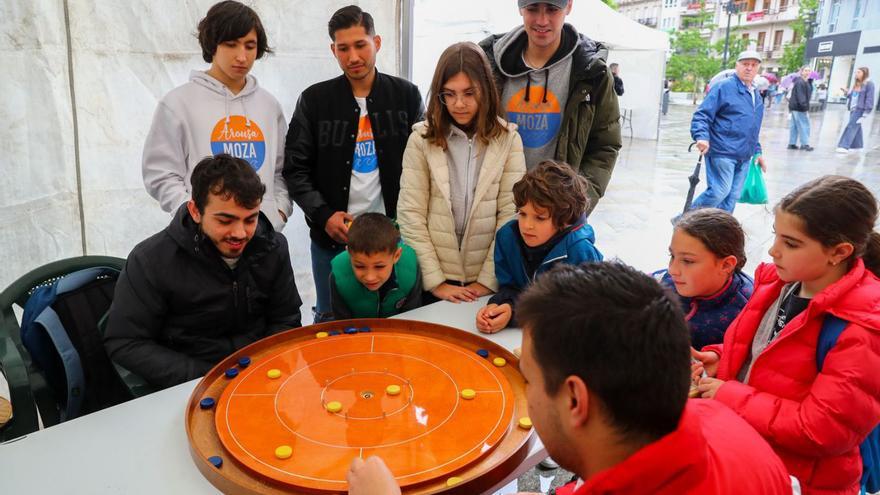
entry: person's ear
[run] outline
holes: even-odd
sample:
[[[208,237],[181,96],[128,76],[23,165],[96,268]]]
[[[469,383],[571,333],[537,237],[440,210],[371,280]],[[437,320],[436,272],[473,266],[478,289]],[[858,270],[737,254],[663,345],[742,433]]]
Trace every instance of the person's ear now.
[[[829,252],[830,257],[829,261],[831,265],[836,265],[842,262],[851,256],[854,251],[854,247],[851,243],[847,242],[842,242],[831,248],[830,253]]]
[[[561,393],[566,394],[563,398],[566,404],[568,421],[571,427],[582,427],[589,419],[589,403],[590,397],[589,390],[584,382],[580,377],[572,375],[567,377],[563,385]]]
[[[195,223],[200,224],[201,222],[201,214],[198,209],[193,199],[187,202],[187,209]]]
[[[402,249],[401,247],[397,247],[396,251],[394,252],[393,259],[393,264],[396,264],[399,260],[402,254]]]
[[[376,34],[373,38],[374,43],[375,47],[375,51],[377,52],[381,49],[382,41],[381,36],[377,35]]]
[[[721,260],[721,267],[722,271],[723,271],[729,275],[733,273],[736,268],[738,261],[737,257],[733,255],[728,255]]]
[[[333,54],[334,58],[336,58],[338,59],[336,52],[335,42],[332,42],[330,45],[331,53]]]

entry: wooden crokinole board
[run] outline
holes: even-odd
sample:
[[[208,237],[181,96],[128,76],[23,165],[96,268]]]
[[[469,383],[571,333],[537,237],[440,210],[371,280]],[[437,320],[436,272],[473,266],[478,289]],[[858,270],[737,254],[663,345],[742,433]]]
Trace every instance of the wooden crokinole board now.
[[[195,388],[186,409],[186,425],[193,459],[203,475],[224,493],[338,493],[347,491],[345,476],[353,457],[377,455],[386,462],[406,493],[480,493],[502,480],[525,460],[533,434],[517,426],[520,418],[527,416],[524,380],[518,370],[518,359],[506,349],[475,334],[437,324],[395,319],[366,319],[320,324],[284,332],[255,343],[231,355],[211,370]],[[286,459],[276,458],[275,449],[283,445],[292,447],[292,455]],[[208,410],[199,407],[203,398],[214,398],[216,405]],[[344,407],[333,414],[324,406],[335,401]],[[470,400],[462,398],[462,389],[473,389],[477,396]],[[388,395],[386,386],[399,385],[399,395]],[[345,328],[367,328],[371,331],[345,334]],[[503,357],[508,363],[500,368],[492,363],[494,358]],[[207,460],[216,455],[224,461],[219,468]],[[252,361],[246,368],[236,364],[245,355]],[[235,367],[240,374],[227,379],[225,371]],[[281,376],[274,379],[267,377],[268,370],[280,370]],[[449,488],[446,481],[453,476],[463,481]],[[315,338],[318,332],[340,332],[325,338]],[[488,359],[477,355],[478,348],[489,351]]]

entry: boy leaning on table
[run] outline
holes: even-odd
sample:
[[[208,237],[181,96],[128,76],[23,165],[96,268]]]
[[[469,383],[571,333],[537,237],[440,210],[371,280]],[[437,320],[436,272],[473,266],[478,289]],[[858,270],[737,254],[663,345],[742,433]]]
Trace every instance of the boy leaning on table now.
[[[332,311],[336,320],[356,318],[383,318],[421,307],[421,277],[416,255],[412,248],[402,243],[400,233],[390,218],[380,213],[363,213],[355,218],[348,228],[348,242],[346,250],[336,256],[331,262],[330,286]]]
[[[730,409],[716,401],[689,399],[690,369],[689,331],[679,305],[649,276],[620,263],[604,262],[578,265],[559,265],[535,282],[519,299],[518,319],[523,328],[523,351],[519,366],[527,382],[528,409],[535,429],[551,456],[582,479],[573,490],[576,495],[604,493],[627,494],[792,494],[792,482],[781,461],[762,437]],[[351,495],[384,495],[401,493],[392,474],[379,457],[353,460],[347,478]]]

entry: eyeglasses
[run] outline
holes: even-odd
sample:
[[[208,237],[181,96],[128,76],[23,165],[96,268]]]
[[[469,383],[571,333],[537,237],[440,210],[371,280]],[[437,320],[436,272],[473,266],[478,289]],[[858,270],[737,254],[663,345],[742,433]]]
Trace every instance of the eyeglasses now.
[[[476,100],[476,92],[472,91],[467,91],[462,94],[458,94],[451,91],[443,91],[438,94],[438,98],[442,104],[449,106],[459,101],[467,105],[473,104]]]

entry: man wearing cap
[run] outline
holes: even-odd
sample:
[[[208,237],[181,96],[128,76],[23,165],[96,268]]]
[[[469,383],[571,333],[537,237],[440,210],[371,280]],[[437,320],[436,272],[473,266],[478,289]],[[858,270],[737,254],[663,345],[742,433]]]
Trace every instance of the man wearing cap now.
[[[764,108],[761,96],[752,83],[758,72],[762,59],[757,51],[748,50],[740,53],[736,63],[736,77],[730,77],[712,86],[708,94],[692,117],[691,134],[700,152],[705,155],[707,182],[707,188],[692,204],[693,208],[716,207],[732,213],[740,195],[751,157],[757,153],[759,166],[765,170],[765,165],[758,139]]]
[[[543,160],[552,159],[570,163],[589,181],[589,214],[604,193],[611,176],[621,144],[618,102],[611,73],[606,66],[608,51],[604,45],[578,33],[565,19],[572,9],[572,0],[539,1],[517,0],[523,23],[507,33],[488,37],[480,43],[488,58],[497,82],[503,108],[509,121],[516,123],[523,142],[527,167],[531,169]]]

